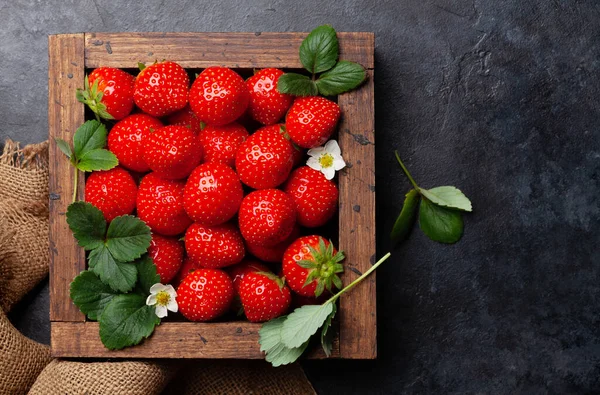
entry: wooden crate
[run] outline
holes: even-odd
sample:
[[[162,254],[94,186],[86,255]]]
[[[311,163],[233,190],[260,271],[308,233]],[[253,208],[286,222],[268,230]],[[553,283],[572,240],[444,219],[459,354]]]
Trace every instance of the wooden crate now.
[[[136,68],[138,63],[166,59],[177,62],[185,68],[203,68],[214,65],[243,69],[274,67],[285,69],[301,69],[297,51],[307,33],[82,33],[49,36],[49,137],[70,140],[75,131],[84,121],[84,106],[75,99],[76,89],[84,86],[84,75],[91,69],[101,66]],[[50,148],[50,308],[52,356],[57,357],[160,358],[207,358],[259,359],[265,356],[259,349],[258,332],[260,325],[243,321],[216,323],[164,322],[140,345],[117,351],[108,351],[100,341],[97,322],[89,322],[71,301],[69,295],[69,284],[86,266],[84,250],[78,246],[67,225],[65,214],[72,197],[74,170],[52,142]],[[359,62],[367,69],[368,79],[359,89],[339,96],[338,101],[342,111],[338,141],[348,165],[347,169],[339,173],[339,248],[346,253],[344,284],[350,283],[375,262],[374,86],[373,78],[374,60],[374,35],[370,33],[338,33],[341,59]],[[375,273],[348,294],[341,297],[337,319],[339,324],[332,357],[352,359],[372,359],[376,357],[376,302]],[[324,358],[319,346],[306,355],[310,358]],[[79,198],[83,198],[84,178],[81,174],[78,186]]]

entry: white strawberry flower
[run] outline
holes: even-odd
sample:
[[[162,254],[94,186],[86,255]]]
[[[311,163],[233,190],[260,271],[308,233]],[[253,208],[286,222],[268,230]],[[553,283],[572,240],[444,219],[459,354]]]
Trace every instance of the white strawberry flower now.
[[[174,312],[178,312],[178,306],[176,299],[177,294],[172,285],[164,285],[160,283],[155,283],[150,289],[150,294],[146,301],[146,305],[151,306],[156,306],[155,311],[156,315],[160,318],[163,318],[167,316],[167,310]]]
[[[309,158],[307,162],[308,166],[315,170],[322,172],[328,180],[333,179],[335,172],[344,168],[346,164],[341,155],[341,151],[336,140],[329,140],[324,146],[310,149],[308,152]]]

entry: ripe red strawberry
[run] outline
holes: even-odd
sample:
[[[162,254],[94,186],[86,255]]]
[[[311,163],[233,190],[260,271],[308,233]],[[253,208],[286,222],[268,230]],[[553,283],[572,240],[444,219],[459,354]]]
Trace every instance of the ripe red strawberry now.
[[[261,260],[266,262],[277,263],[281,263],[285,252],[289,245],[299,237],[300,237],[300,228],[296,225],[293,229],[289,236],[283,241],[273,246],[263,246],[257,245],[250,243],[246,242],[246,248],[249,253],[253,255],[257,258]]]
[[[292,307],[297,308],[301,307],[305,305],[321,305],[327,301],[331,295],[329,292],[326,291],[318,297],[313,296],[305,296],[294,293],[292,295]]]
[[[154,131],[164,126],[159,120],[148,115],[139,113],[141,114],[133,114],[116,123],[112,128],[108,136],[108,147],[116,156],[121,166],[136,172],[146,172],[150,170],[148,166],[144,161],[142,157],[143,151],[143,140]]]
[[[245,197],[242,202],[239,211],[239,224],[240,230],[245,240],[249,243],[256,245],[273,246],[285,240],[293,230],[296,220],[296,214],[293,201],[289,196],[280,190],[272,189],[267,189],[252,192]]]
[[[214,66],[206,69],[200,73],[192,85],[189,99],[191,108],[201,120],[210,125],[224,125],[233,122],[243,114],[247,109],[250,97],[248,90],[244,81],[241,76],[229,68]]]
[[[293,243],[289,247],[285,252],[282,265],[283,273],[290,288],[295,292],[301,295],[308,296],[317,297],[321,295],[326,288],[330,292],[335,288],[341,289],[342,283],[337,274],[343,272],[343,267],[340,263],[344,258],[343,253],[336,250],[331,243],[319,236],[312,235],[299,238]]]
[[[181,180],[167,180],[159,178],[155,173],[149,173],[143,177],[140,183],[137,196],[137,214],[153,231],[163,235],[172,236],[182,233],[192,224],[192,221],[187,215],[184,209],[184,195],[185,181]]]
[[[286,180],[293,166],[293,153],[294,149],[292,145],[282,134],[280,125],[272,125],[260,129],[250,136],[240,147],[236,155],[235,166],[241,181],[252,188],[257,189],[262,189],[275,188]]]
[[[199,137],[201,144],[203,148],[204,156],[206,162],[218,162],[226,164],[232,168],[235,168],[235,158],[241,144],[248,138],[249,134],[244,127],[237,123],[233,123],[223,126],[208,126],[200,132]]]
[[[208,321],[217,318],[228,310],[234,296],[234,290],[232,282],[228,275],[224,271],[213,269],[198,269],[187,275],[180,285],[177,290],[177,301],[179,310],[185,318],[191,321]]]
[[[135,104],[145,113],[158,117],[172,113],[185,107],[188,101],[189,85],[189,78],[185,70],[181,66],[174,62],[166,61],[167,62],[156,63],[144,68],[138,75],[135,80],[135,87],[134,96]]]
[[[191,130],[186,127],[173,125],[164,127],[156,130],[143,140],[143,159],[148,165],[159,177],[167,179],[179,179],[187,177],[196,166],[201,162],[203,154],[201,146],[196,136]]]
[[[166,284],[171,282],[178,272],[182,265],[184,256],[184,248],[183,243],[176,238],[170,237],[166,237],[153,233],[151,243],[148,249],[148,253],[156,267],[161,280],[161,283]]]
[[[259,71],[249,78],[246,82],[250,95],[249,112],[253,119],[265,125],[269,125],[277,123],[285,114],[293,102],[293,96],[280,93],[276,88],[279,77],[284,74],[281,70],[273,68],[267,68]]]
[[[185,235],[185,247],[189,258],[193,261],[196,266],[208,268],[220,268],[237,264],[244,258],[245,252],[244,242],[238,229],[232,223],[227,223],[211,227],[201,225],[197,223],[193,223],[188,229]]]
[[[127,116],[133,109],[134,77],[125,71],[116,68],[104,67],[100,67],[91,72],[86,80],[88,83],[85,90],[78,90],[77,97],[80,102],[87,104],[90,109],[98,116],[105,119],[111,119],[120,120]]]
[[[322,226],[330,220],[337,210],[338,200],[338,189],[334,182],[327,180],[322,173],[307,166],[303,166],[293,171],[283,190],[294,200],[297,213],[297,221],[301,226],[308,227],[317,227]]]
[[[313,148],[323,145],[330,137],[333,133],[340,116],[340,110],[338,105],[334,102],[320,96],[297,98],[286,116],[286,123],[287,131],[291,139],[299,146],[305,148]]]
[[[243,197],[243,191],[242,186],[236,173],[229,167],[221,163],[208,162],[201,165],[194,169],[187,181],[184,192],[184,206],[187,213],[193,220],[203,225],[212,226],[224,223],[231,219],[237,212]]]
[[[197,268],[193,261],[186,256],[184,259],[180,269],[174,278],[172,282],[173,286],[179,286],[186,276],[196,270]]]
[[[242,280],[240,284],[239,291],[240,298],[244,309],[244,313],[250,322],[262,322],[267,321],[285,314],[289,307],[291,302],[291,294],[289,288],[285,285],[284,280],[274,274],[265,272],[253,272],[247,274]]]
[[[292,160],[293,162],[293,168],[295,168],[306,162],[304,161],[305,155],[305,150],[297,146],[294,147],[294,148]]]
[[[168,116],[166,120],[169,125],[175,125],[184,126],[190,128],[197,135],[201,130],[201,122],[196,115],[188,105],[186,107]]]
[[[236,294],[239,290],[240,284],[242,280],[248,273],[257,272],[269,272],[270,270],[267,266],[255,260],[250,260],[246,259],[239,264],[228,268],[226,270],[233,282],[234,290],[235,288]]]
[[[115,217],[132,213],[136,206],[137,187],[135,181],[128,171],[120,167],[116,167],[110,170],[92,172],[86,181],[85,188],[85,200],[101,210],[107,222],[112,221]]]

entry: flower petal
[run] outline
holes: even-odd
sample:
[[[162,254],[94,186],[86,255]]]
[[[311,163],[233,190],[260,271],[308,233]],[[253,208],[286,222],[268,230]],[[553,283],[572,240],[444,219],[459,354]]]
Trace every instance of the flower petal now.
[[[325,145],[324,147],[327,152],[331,153],[334,157],[338,155],[341,155],[341,151],[339,146],[336,140],[329,140]]]
[[[157,303],[157,299],[155,294],[152,294],[148,296],[146,301],[146,305],[150,306],[158,304]]]
[[[153,294],[155,294],[161,291],[164,291],[166,287],[166,286],[160,283],[155,283],[157,284],[152,285],[150,289],[150,293]]]
[[[163,306],[157,305],[155,311],[156,315],[160,318],[163,318],[167,316],[167,307]]]
[[[321,169],[321,171],[325,176],[326,179],[329,180],[333,179],[335,175],[335,169],[332,167],[327,167],[329,168],[325,168]]]
[[[339,157],[334,157],[333,166],[336,171],[338,171],[342,169],[347,165],[341,156],[337,156]]]
[[[314,147],[316,148],[309,149],[307,153],[308,153],[309,156],[314,157],[312,156],[317,157],[325,153],[326,153],[326,149],[323,147]]]
[[[165,290],[169,295],[172,298],[170,299],[175,299],[177,295],[177,294],[173,286],[169,284],[167,286],[166,284]]]
[[[176,312],[174,313],[178,312],[178,305],[175,299],[171,299],[168,303],[166,307],[169,311]]]
[[[307,161],[307,166],[308,166],[313,169],[319,171],[321,170],[321,166],[317,158],[313,157],[310,157]]]

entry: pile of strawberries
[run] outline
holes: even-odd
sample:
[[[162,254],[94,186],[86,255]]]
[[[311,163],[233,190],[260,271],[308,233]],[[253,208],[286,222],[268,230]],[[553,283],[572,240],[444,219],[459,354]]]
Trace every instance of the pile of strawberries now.
[[[342,286],[337,273],[342,272],[342,256],[330,242],[306,229],[322,227],[335,215],[338,201],[338,187],[320,172],[302,164],[305,150],[323,145],[333,134],[340,115],[337,103],[322,97],[295,97],[277,92],[276,84],[283,71],[276,69],[262,69],[246,80],[230,68],[210,67],[202,71],[191,84],[187,71],[175,62],[164,61],[144,68],[137,77],[116,68],[98,68],[89,75],[90,88],[95,83],[101,97],[91,98],[88,104],[95,111],[110,115],[115,122],[108,135],[108,148],[119,159],[119,166],[111,170],[94,172],[86,180],[85,199],[102,211],[107,221],[134,212],[152,229],[152,241],[149,251],[162,282],[176,284],[179,310],[190,321],[209,321],[241,306],[247,319],[253,322],[263,322],[286,313],[292,304],[317,304],[319,296]]]

